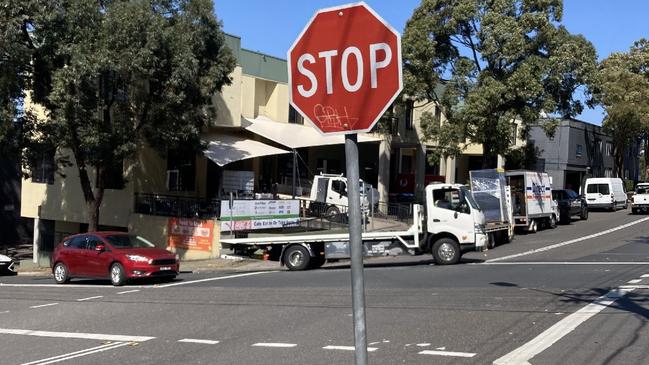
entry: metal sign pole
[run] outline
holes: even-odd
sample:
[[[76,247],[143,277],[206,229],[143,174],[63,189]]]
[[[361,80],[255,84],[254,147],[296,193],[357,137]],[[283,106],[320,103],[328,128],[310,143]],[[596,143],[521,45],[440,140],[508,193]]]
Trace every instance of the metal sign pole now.
[[[364,280],[363,275],[363,247],[361,227],[361,215],[359,181],[359,169],[357,139],[357,134],[346,134],[345,139],[346,165],[349,205],[349,231],[350,237],[349,241],[351,261],[351,271],[352,291],[353,313],[355,340],[355,360],[356,365],[367,365],[367,342],[365,312]]]

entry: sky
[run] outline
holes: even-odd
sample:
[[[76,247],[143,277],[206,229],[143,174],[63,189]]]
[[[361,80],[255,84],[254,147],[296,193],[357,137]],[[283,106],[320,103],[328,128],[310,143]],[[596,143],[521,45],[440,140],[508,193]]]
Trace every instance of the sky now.
[[[223,23],[223,31],[241,37],[241,47],[286,59],[287,51],[308,21],[318,9],[345,4],[352,1],[318,0],[214,0],[216,15]],[[600,60],[615,52],[627,51],[633,42],[643,37],[649,38],[649,22],[645,20],[649,12],[649,0],[564,0],[564,11],[562,23],[571,33],[583,35],[595,45]],[[403,32],[406,22],[421,0],[364,0],[371,7],[398,31]],[[587,109],[577,118],[595,124],[601,124],[603,113],[602,108]]]

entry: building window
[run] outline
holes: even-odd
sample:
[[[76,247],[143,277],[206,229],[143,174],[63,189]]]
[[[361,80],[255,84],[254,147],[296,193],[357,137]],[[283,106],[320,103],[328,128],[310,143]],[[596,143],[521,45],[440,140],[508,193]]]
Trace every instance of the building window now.
[[[405,117],[405,126],[406,130],[413,130],[413,110],[414,108],[413,101],[408,100],[410,101],[407,101],[404,115]]]
[[[195,187],[196,161],[196,157],[194,152],[190,150],[168,150],[167,167],[167,187],[169,191],[194,191]]]
[[[606,146],[605,155],[608,156],[612,156],[612,154],[613,146],[611,142],[606,142]]]
[[[291,105],[289,105],[289,109],[288,122],[292,124],[299,124],[303,125],[304,123],[304,119],[300,113]]]
[[[40,154],[36,157],[32,163],[32,182],[36,183],[40,183],[53,184],[54,182],[55,163],[53,151],[48,151]]]
[[[583,146],[579,144],[577,144],[576,147],[576,158],[581,158],[583,155]]]

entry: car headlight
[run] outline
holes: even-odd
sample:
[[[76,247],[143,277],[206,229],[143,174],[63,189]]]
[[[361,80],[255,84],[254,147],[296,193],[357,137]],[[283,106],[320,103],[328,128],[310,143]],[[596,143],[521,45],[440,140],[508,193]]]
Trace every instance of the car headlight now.
[[[139,262],[146,262],[150,263],[151,259],[147,257],[139,255],[126,255],[127,258],[132,261]]]

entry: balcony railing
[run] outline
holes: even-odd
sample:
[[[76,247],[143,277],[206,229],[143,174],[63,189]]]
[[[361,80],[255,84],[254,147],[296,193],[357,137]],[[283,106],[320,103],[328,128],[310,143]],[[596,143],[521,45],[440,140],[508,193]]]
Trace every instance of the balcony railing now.
[[[220,217],[220,209],[221,201],[217,199],[211,199],[183,197],[168,195],[135,193],[135,213],[160,216],[209,219]]]

